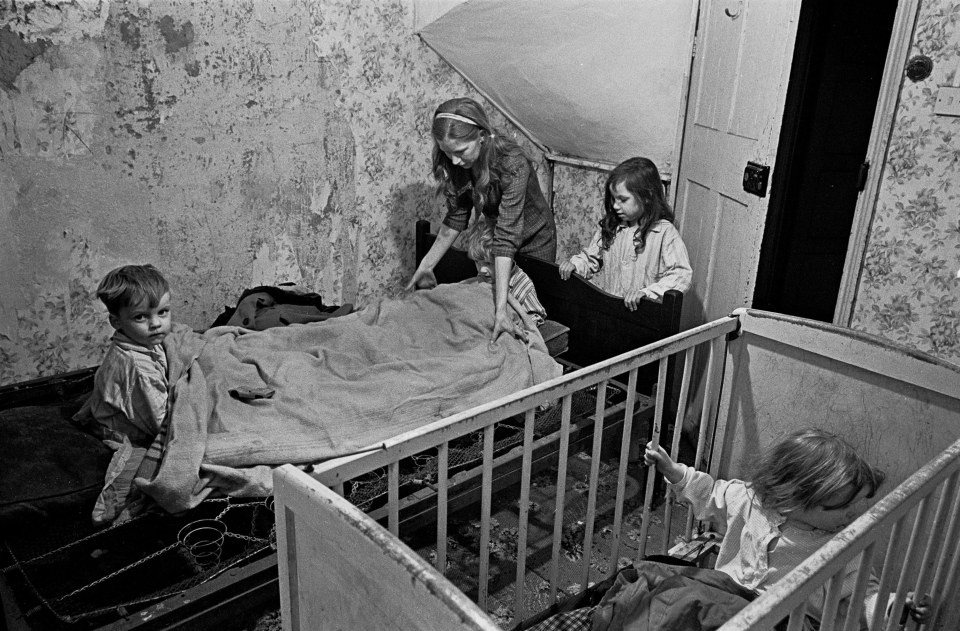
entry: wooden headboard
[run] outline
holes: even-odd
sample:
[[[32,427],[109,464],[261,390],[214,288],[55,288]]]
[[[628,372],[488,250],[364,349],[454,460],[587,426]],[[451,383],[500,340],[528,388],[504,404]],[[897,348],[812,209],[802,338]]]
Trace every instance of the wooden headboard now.
[[[558,265],[518,254],[516,261],[532,280],[549,319],[557,321],[569,327],[569,350],[563,355],[564,359],[579,366],[585,366],[659,340],[679,332],[682,293],[672,290],[665,293],[662,303],[643,299],[635,312],[628,311],[621,297],[613,296],[575,274],[567,282],[560,278]],[[439,283],[457,282],[476,275],[476,267],[463,250],[451,247],[434,270]],[[416,259],[418,264],[435,240],[428,221],[420,220],[416,222]]]

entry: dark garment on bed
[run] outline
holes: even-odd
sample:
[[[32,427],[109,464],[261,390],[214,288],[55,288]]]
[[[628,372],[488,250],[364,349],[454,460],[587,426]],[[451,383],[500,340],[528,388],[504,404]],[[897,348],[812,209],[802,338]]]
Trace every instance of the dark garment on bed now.
[[[674,566],[648,561],[641,561],[621,572],[593,612],[592,630],[597,631],[710,631],[719,627],[755,597],[755,593],[739,585],[723,572],[705,568]]]
[[[215,320],[211,326],[234,326],[261,331],[270,328],[292,324],[304,324],[323,321],[330,318],[352,313],[352,305],[335,306],[324,305],[320,294],[309,292],[303,292],[287,286],[258,286],[242,292],[235,307],[227,307]]]

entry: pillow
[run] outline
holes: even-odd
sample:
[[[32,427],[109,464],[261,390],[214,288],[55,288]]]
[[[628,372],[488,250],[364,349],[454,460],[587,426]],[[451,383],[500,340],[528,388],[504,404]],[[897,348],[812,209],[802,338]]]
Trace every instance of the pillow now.
[[[24,406],[0,411],[0,531],[7,534],[26,529],[50,518],[75,518],[82,516],[89,520],[94,503],[104,484],[104,477],[113,452],[98,439],[76,427],[70,420],[76,405]]]

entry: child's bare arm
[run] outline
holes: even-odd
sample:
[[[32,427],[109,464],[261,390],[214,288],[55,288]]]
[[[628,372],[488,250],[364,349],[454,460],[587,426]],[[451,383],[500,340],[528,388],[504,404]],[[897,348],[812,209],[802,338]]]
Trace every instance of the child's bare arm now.
[[[673,461],[669,455],[660,445],[651,441],[646,444],[646,450],[644,454],[644,460],[647,465],[655,465],[658,471],[663,474],[667,481],[673,484],[678,482],[683,478],[684,470],[680,465]]]

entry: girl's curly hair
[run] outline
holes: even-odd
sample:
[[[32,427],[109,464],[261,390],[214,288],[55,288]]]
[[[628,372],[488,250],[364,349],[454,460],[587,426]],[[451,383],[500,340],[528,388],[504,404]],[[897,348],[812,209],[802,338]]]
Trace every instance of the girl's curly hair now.
[[[607,250],[613,242],[620,225],[620,220],[614,207],[614,197],[613,190],[622,183],[624,188],[637,199],[643,211],[634,238],[635,250],[638,254],[644,247],[646,238],[651,228],[662,219],[673,222],[674,214],[664,195],[664,187],[657,167],[651,160],[641,157],[632,157],[618,164],[610,173],[606,181],[604,199],[605,214],[599,223],[601,230],[601,246]]]

